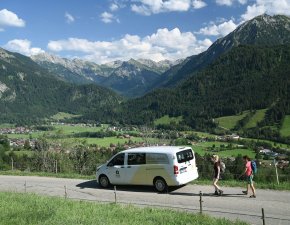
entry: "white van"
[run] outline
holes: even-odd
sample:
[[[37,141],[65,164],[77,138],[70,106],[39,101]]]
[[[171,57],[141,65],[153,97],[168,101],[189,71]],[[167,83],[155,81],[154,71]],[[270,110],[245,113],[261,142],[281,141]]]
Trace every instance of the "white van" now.
[[[116,185],[153,185],[160,193],[166,190],[168,186],[180,186],[198,178],[198,171],[196,165],[195,158],[193,150],[189,147],[161,146],[156,146],[154,147],[147,147],[135,148],[119,152],[115,155],[105,164],[97,168],[96,175],[97,181],[101,187],[106,188],[111,184]]]

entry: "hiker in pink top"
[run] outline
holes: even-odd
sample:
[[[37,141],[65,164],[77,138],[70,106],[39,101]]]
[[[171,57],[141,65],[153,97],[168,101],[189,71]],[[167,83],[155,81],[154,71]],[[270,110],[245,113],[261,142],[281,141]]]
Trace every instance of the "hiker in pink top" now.
[[[247,183],[247,190],[242,192],[245,194],[248,194],[249,188],[251,188],[253,194],[249,197],[252,198],[256,198],[256,193],[253,182],[253,173],[251,163],[251,159],[246,155],[247,156],[243,156],[243,160],[245,164],[245,170],[243,175],[247,176],[246,177]]]

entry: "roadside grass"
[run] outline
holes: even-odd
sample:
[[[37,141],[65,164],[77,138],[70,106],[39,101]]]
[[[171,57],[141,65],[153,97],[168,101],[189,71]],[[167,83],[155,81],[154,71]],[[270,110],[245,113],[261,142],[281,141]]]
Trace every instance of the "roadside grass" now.
[[[243,127],[247,129],[256,127],[258,123],[262,121],[264,119],[266,111],[268,110],[266,109],[260,109],[262,110],[257,110],[254,115],[250,118],[248,122],[248,123]]]
[[[15,176],[32,176],[47,177],[64,178],[77,179],[81,179],[92,180],[96,179],[95,175],[94,174],[90,175],[85,175],[70,173],[57,173],[39,172],[34,172],[15,170],[5,170],[7,171],[1,170],[0,173],[0,175]]]
[[[238,221],[230,221],[226,219],[215,218],[206,215],[194,214],[186,212],[180,212],[171,210],[145,207],[146,208],[138,208],[131,205],[127,206],[115,204],[105,204],[81,201],[76,201],[53,197],[40,196],[33,194],[24,194],[18,193],[0,192],[1,205],[0,206],[0,224],[6,225],[8,224],[29,225],[38,224],[46,225],[55,224],[53,225],[90,224],[115,225],[115,224],[124,225],[153,225],[157,224],[164,225],[182,225],[186,224],[195,225],[246,225],[246,222]]]
[[[170,117],[167,115],[165,116],[164,116],[160,118],[155,120],[154,123],[155,126],[160,125],[167,125],[171,123],[175,123],[178,124],[183,120],[182,116],[176,117]]]
[[[247,111],[243,112],[242,114],[233,116],[220,117],[215,119],[218,123],[219,125],[219,127],[229,129],[229,130],[234,128],[236,126],[237,122],[244,118],[249,112]]]
[[[281,131],[280,129],[280,134],[285,137],[286,137],[290,136],[290,115],[286,115],[288,116],[285,116],[282,126]]]

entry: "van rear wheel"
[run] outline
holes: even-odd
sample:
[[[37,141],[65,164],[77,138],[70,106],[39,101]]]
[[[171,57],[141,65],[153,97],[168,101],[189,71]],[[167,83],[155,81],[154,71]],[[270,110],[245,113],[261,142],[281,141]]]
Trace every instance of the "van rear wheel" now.
[[[163,178],[159,177],[155,178],[153,182],[156,190],[159,192],[165,192],[163,191],[167,190],[168,187],[166,182]]]
[[[103,175],[102,174],[99,178],[99,185],[103,188],[108,188],[110,184],[110,182],[107,176]]]

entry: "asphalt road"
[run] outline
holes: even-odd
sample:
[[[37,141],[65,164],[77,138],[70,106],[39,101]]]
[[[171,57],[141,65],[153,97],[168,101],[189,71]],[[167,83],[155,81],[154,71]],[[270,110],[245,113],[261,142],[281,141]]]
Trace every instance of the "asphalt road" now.
[[[219,197],[212,195],[213,190],[212,186],[191,185],[187,185],[179,188],[171,188],[168,193],[162,194],[156,193],[153,187],[127,186],[117,186],[116,197],[118,203],[127,204],[133,204],[144,207],[151,206],[170,208],[198,213],[200,208],[199,193],[201,190],[203,194],[203,213],[215,216],[228,218],[233,220],[238,219],[254,224],[263,224],[262,219],[262,208],[264,208],[266,218],[265,221],[267,225],[290,225],[290,191],[257,190],[257,199],[252,199],[242,193],[242,188],[223,188],[224,192],[223,196]],[[0,191],[31,192],[43,195],[65,197],[65,194],[68,198],[92,201],[109,202],[115,202],[115,195],[114,188],[108,189],[101,189],[94,180],[67,179],[59,178],[35,177],[11,176],[0,176]]]

